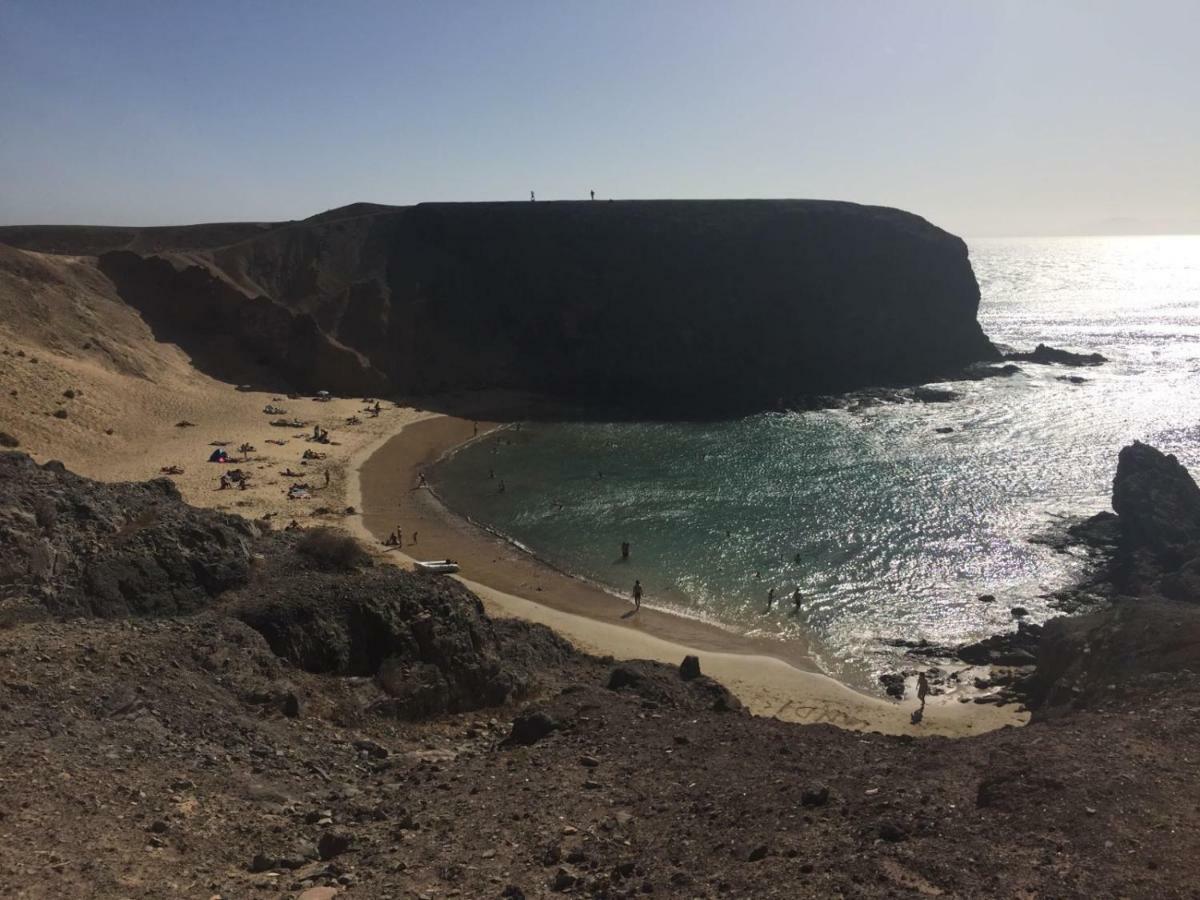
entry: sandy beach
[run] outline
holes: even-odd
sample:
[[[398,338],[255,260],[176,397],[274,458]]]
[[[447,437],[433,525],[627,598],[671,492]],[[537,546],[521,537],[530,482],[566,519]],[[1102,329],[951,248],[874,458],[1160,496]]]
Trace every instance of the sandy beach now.
[[[908,719],[916,701],[898,704],[860,693],[816,671],[804,645],[750,639],[712,625],[646,608],[631,617],[631,602],[559,571],[445,509],[432,490],[416,489],[419,475],[449,450],[476,436],[472,421],[386,401],[379,416],[368,415],[362,397],[319,402],[262,391],[244,391],[198,373],[175,347],[138,339],[130,343],[153,365],[142,378],[95,363],[76,352],[55,352],[8,335],[0,371],[10,388],[8,425],[21,436],[21,447],[40,461],[59,459],[75,472],[105,481],[143,480],[164,475],[163,468],[177,466],[184,471],[169,475],[189,503],[229,511],[282,528],[293,519],[303,527],[325,524],[348,528],[372,545],[381,558],[405,565],[415,558],[454,558],[462,564],[462,580],[482,597],[494,615],[516,616],[547,625],[590,653],[618,658],[649,658],[676,665],[687,654],[699,655],[703,670],[731,688],[754,713],[800,722],[825,722],[849,728],[895,733],[966,735],[1025,721],[1013,708],[962,703],[953,695],[931,698],[923,723],[915,728]],[[237,467],[251,474],[247,490],[219,489],[219,474]],[[397,525],[404,529],[404,548],[388,551],[380,542]],[[206,461],[218,443],[237,460],[224,466]],[[301,482],[311,486],[307,499],[288,499],[288,487]],[[310,442],[313,424],[329,431],[329,444]],[[278,428],[269,423],[278,418],[297,419],[303,426]],[[324,459],[303,460],[304,450],[325,454]],[[49,415],[57,405],[67,409],[66,419]],[[263,412],[270,405],[287,411],[277,414]],[[479,422],[481,436],[495,423]],[[243,443],[255,448],[244,455],[237,450]]]
[[[631,616],[631,602],[558,570],[444,508],[433,489],[419,487],[420,475],[451,449],[487,433],[495,424],[439,415],[418,415],[398,421],[398,433],[363,446],[349,463],[347,502],[363,512],[347,522],[384,557],[405,565],[415,559],[453,558],[462,565],[460,580],[482,597],[493,615],[518,617],[547,625],[590,653],[619,659],[646,658],[677,665],[688,653],[700,656],[702,669],[732,689],[753,713],[795,722],[832,724],[851,729],[930,735],[961,736],[1025,722],[1027,716],[1010,708],[962,702],[953,694],[930,698],[922,724],[915,726],[909,721],[916,701],[897,703],[860,693],[817,671],[805,646],[745,637],[710,624],[646,608]],[[400,551],[383,548],[382,541],[397,526],[403,530],[405,544]]]

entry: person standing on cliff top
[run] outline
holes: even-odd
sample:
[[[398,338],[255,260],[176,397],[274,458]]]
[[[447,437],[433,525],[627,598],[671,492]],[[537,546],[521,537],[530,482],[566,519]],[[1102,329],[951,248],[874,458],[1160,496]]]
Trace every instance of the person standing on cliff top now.
[[[531,190],[530,193],[530,200],[531,202],[535,202],[535,194],[533,190]]]
[[[593,202],[595,198],[595,192],[594,190],[590,190],[590,198]]]
[[[633,587],[632,595],[634,600],[635,608],[634,612],[639,611],[643,594],[643,589],[639,580],[635,579],[635,583]]]

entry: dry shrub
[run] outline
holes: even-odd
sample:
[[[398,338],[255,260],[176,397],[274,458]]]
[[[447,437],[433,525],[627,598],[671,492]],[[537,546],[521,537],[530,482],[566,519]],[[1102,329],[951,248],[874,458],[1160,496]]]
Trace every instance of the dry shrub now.
[[[66,409],[59,408],[52,415],[56,418],[60,419],[64,419],[68,418],[68,413]]]
[[[297,542],[298,551],[324,569],[338,571],[349,571],[370,563],[370,557],[356,539],[346,532],[331,527],[322,527],[307,531]]]

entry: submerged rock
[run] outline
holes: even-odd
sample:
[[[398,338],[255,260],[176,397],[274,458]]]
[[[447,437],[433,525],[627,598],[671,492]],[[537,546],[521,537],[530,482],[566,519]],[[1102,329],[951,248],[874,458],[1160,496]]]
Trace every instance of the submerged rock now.
[[[946,389],[938,389],[926,387],[919,387],[912,389],[911,393],[914,400],[924,403],[945,403],[954,401],[960,399],[961,395],[953,391]]]
[[[1012,352],[1005,354],[1005,359],[1041,364],[1053,364],[1071,366],[1096,366],[1107,362],[1107,358],[1096,352],[1084,354],[1063,350],[1039,343],[1033,351],[1025,352]]]

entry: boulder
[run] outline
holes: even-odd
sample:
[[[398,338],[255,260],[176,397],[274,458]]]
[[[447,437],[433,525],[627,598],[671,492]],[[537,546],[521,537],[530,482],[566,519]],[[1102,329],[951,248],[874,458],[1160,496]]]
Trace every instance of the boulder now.
[[[879,676],[879,680],[888,695],[896,699],[903,699],[906,689],[906,680],[904,675],[900,673],[885,673]]]
[[[1173,455],[1167,455],[1146,444],[1135,442],[1121,450],[1113,486],[1113,507],[1117,514],[1119,531],[1117,580],[1120,588],[1135,594],[1153,592],[1161,575],[1179,569],[1190,560],[1200,556],[1200,490],[1186,468]]]
[[[335,829],[328,829],[322,833],[317,843],[317,852],[321,860],[330,860],[347,852],[352,845],[353,841],[352,835],[348,832]]]
[[[680,666],[680,677],[685,681],[690,681],[701,676],[700,662],[697,656],[691,655],[686,655]]]
[[[528,710],[523,712],[514,719],[510,735],[501,743],[505,746],[531,746],[562,727],[560,722],[542,710]]]

